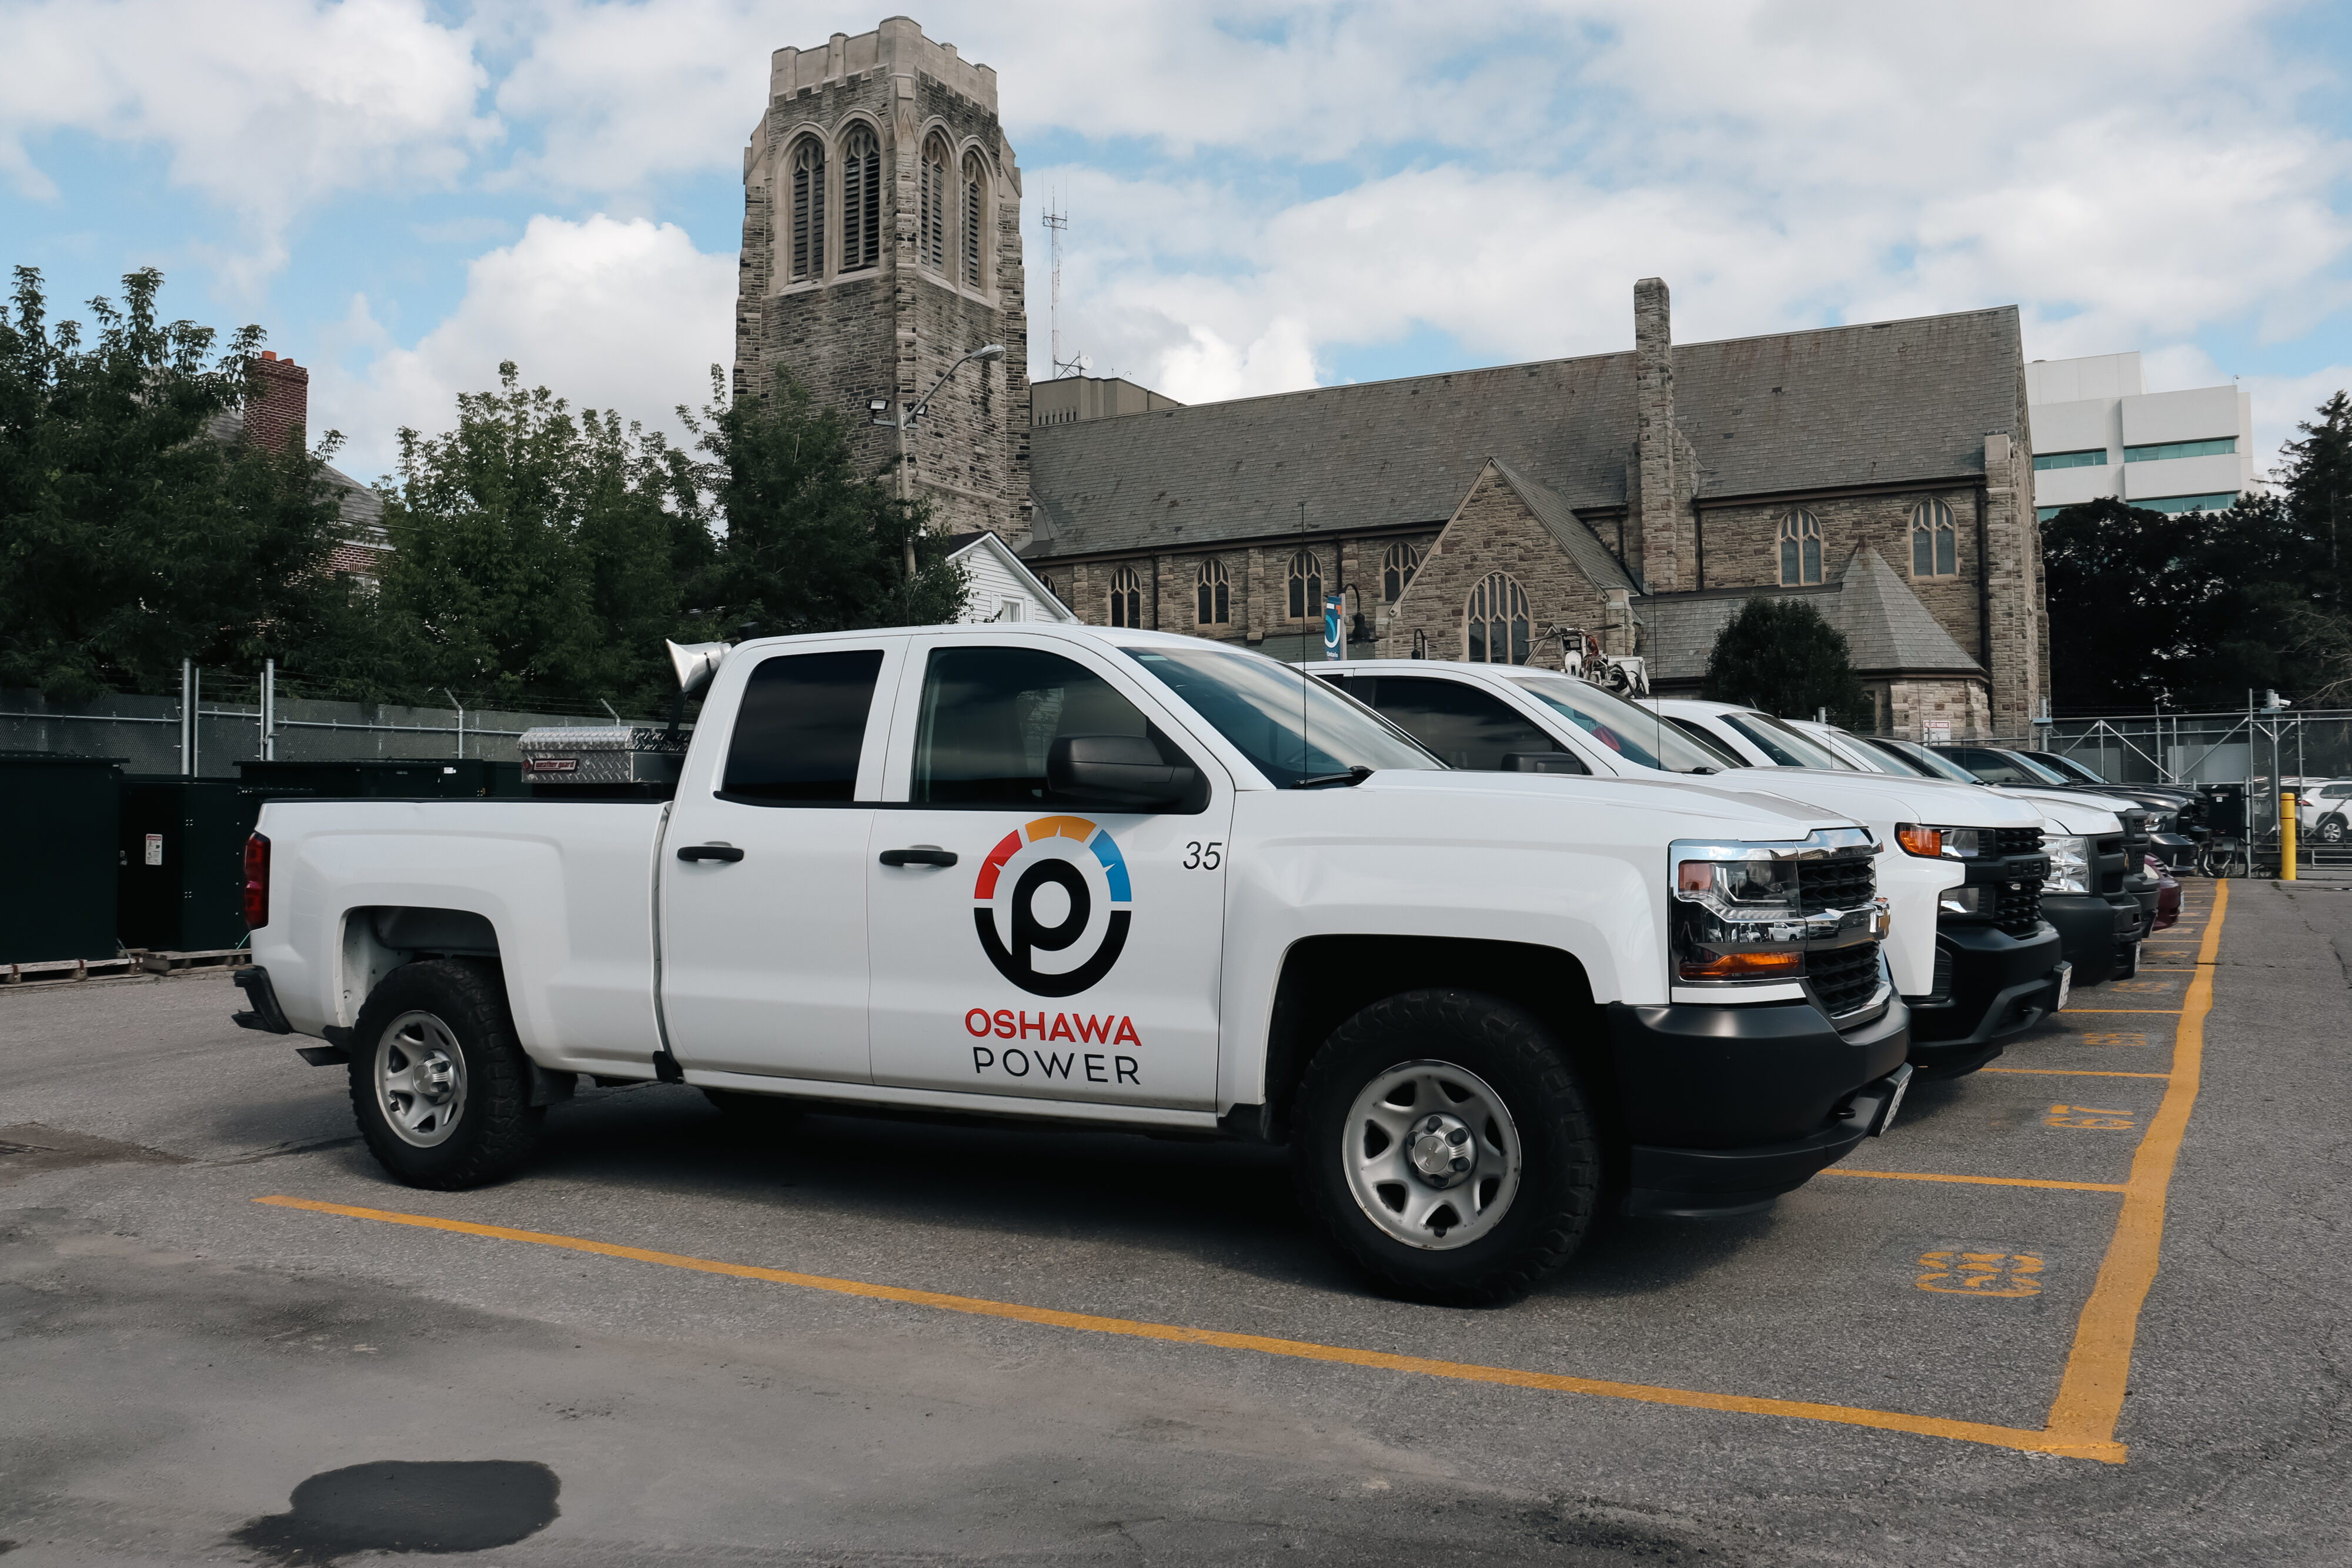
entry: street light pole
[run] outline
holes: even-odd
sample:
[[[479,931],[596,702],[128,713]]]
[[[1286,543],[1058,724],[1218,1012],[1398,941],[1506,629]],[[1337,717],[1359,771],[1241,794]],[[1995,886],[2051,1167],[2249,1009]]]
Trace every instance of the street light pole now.
[[[928,412],[928,403],[965,362],[1002,361],[1006,351],[1003,344],[989,344],[966,353],[946,371],[922,398],[910,403],[886,402],[878,398],[869,402],[869,414],[878,415],[887,409],[892,413],[892,419],[872,418],[873,425],[894,427],[899,499],[903,507],[910,505],[913,498],[907,445],[908,429]],[[918,570],[912,533],[905,543],[904,568],[910,585]]]

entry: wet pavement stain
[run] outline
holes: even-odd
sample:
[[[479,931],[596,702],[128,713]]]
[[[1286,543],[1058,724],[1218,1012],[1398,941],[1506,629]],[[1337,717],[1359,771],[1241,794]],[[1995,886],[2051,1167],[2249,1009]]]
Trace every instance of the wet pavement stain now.
[[[331,1564],[342,1556],[373,1551],[434,1553],[470,1552],[513,1544],[538,1531],[558,1516],[559,1479],[551,1469],[535,1461],[378,1461],[320,1473],[298,1484],[289,1499],[289,1512],[258,1517],[234,1532],[232,1539],[277,1563],[294,1565]]]

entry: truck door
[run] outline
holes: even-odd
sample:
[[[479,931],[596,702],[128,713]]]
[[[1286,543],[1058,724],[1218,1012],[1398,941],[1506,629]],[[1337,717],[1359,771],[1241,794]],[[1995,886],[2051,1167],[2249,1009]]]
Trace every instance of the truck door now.
[[[1185,751],[1146,680],[1118,666],[1118,655],[1008,632],[1002,642],[917,638],[908,655],[867,868],[875,1082],[930,1090],[1194,1109],[1214,1108],[1230,781],[1213,763]],[[1166,762],[1195,769],[1202,781],[1180,806],[1153,811],[1055,786],[1057,743],[1095,737],[1144,737]]]
[[[660,864],[663,1018],[673,1053],[686,1068],[854,1082],[871,1082],[867,1035],[866,857],[903,637],[803,646],[722,667],[705,711],[736,716],[723,747],[698,751],[673,806]]]

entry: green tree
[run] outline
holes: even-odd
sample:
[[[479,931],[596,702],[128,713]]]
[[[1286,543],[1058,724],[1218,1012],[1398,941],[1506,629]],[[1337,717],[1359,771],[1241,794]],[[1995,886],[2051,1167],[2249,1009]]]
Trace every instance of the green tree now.
[[[1705,674],[1702,695],[1709,700],[1748,705],[1780,716],[1810,718],[1825,707],[1833,722],[1868,728],[1873,723],[1871,702],[1851,665],[1847,640],[1810,604],[1800,599],[1751,597],[1717,636]]]
[[[383,637],[408,688],[420,698],[446,686],[470,705],[626,703],[642,712],[665,701],[671,680],[661,641],[688,632],[685,585],[708,568],[713,550],[698,468],[688,455],[613,413],[572,409],[544,387],[524,390],[513,361],[499,365],[500,390],[460,395],[457,428],[436,437],[399,431],[398,484],[385,494],[385,526],[394,547],[380,582]]]
[[[121,308],[102,297],[89,303],[97,331],[86,345],[78,321],[50,325],[39,272],[18,267],[11,305],[0,308],[0,684],[33,685],[58,698],[83,698],[109,689],[173,690],[182,658],[249,668],[268,656],[295,663],[352,633],[366,608],[324,565],[341,533],[325,461],[341,439],[332,432],[311,452],[298,429],[281,451],[263,451],[242,441],[236,420],[263,333],[246,326],[208,366],[216,337],[210,329],[157,318],[163,276],[151,267],[125,277]]]
[[[808,392],[779,367],[767,396],[729,398],[722,372],[713,367],[713,399],[698,418],[678,410],[712,461],[704,474],[725,523],[710,570],[698,584],[697,599],[716,623],[730,630],[751,622],[765,635],[951,621],[965,601],[968,585],[962,568],[946,559],[945,540],[931,528],[928,501],[900,502],[884,477],[859,472],[844,413],[814,404]],[[911,539],[918,568],[910,579],[903,565]]]

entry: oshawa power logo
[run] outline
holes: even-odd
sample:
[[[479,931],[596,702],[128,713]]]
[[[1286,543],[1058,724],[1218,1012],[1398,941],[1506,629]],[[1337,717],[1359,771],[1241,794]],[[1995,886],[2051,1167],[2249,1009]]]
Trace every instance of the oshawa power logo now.
[[[985,859],[975,884],[975,924],[982,946],[997,971],[1008,981],[1033,995],[1059,998],[1084,992],[1108,974],[1121,954],[1131,923],[1131,890],[1128,867],[1111,834],[1088,819],[1054,815],[1032,821],[1004,838]],[[1039,955],[1052,956],[1041,967]]]

